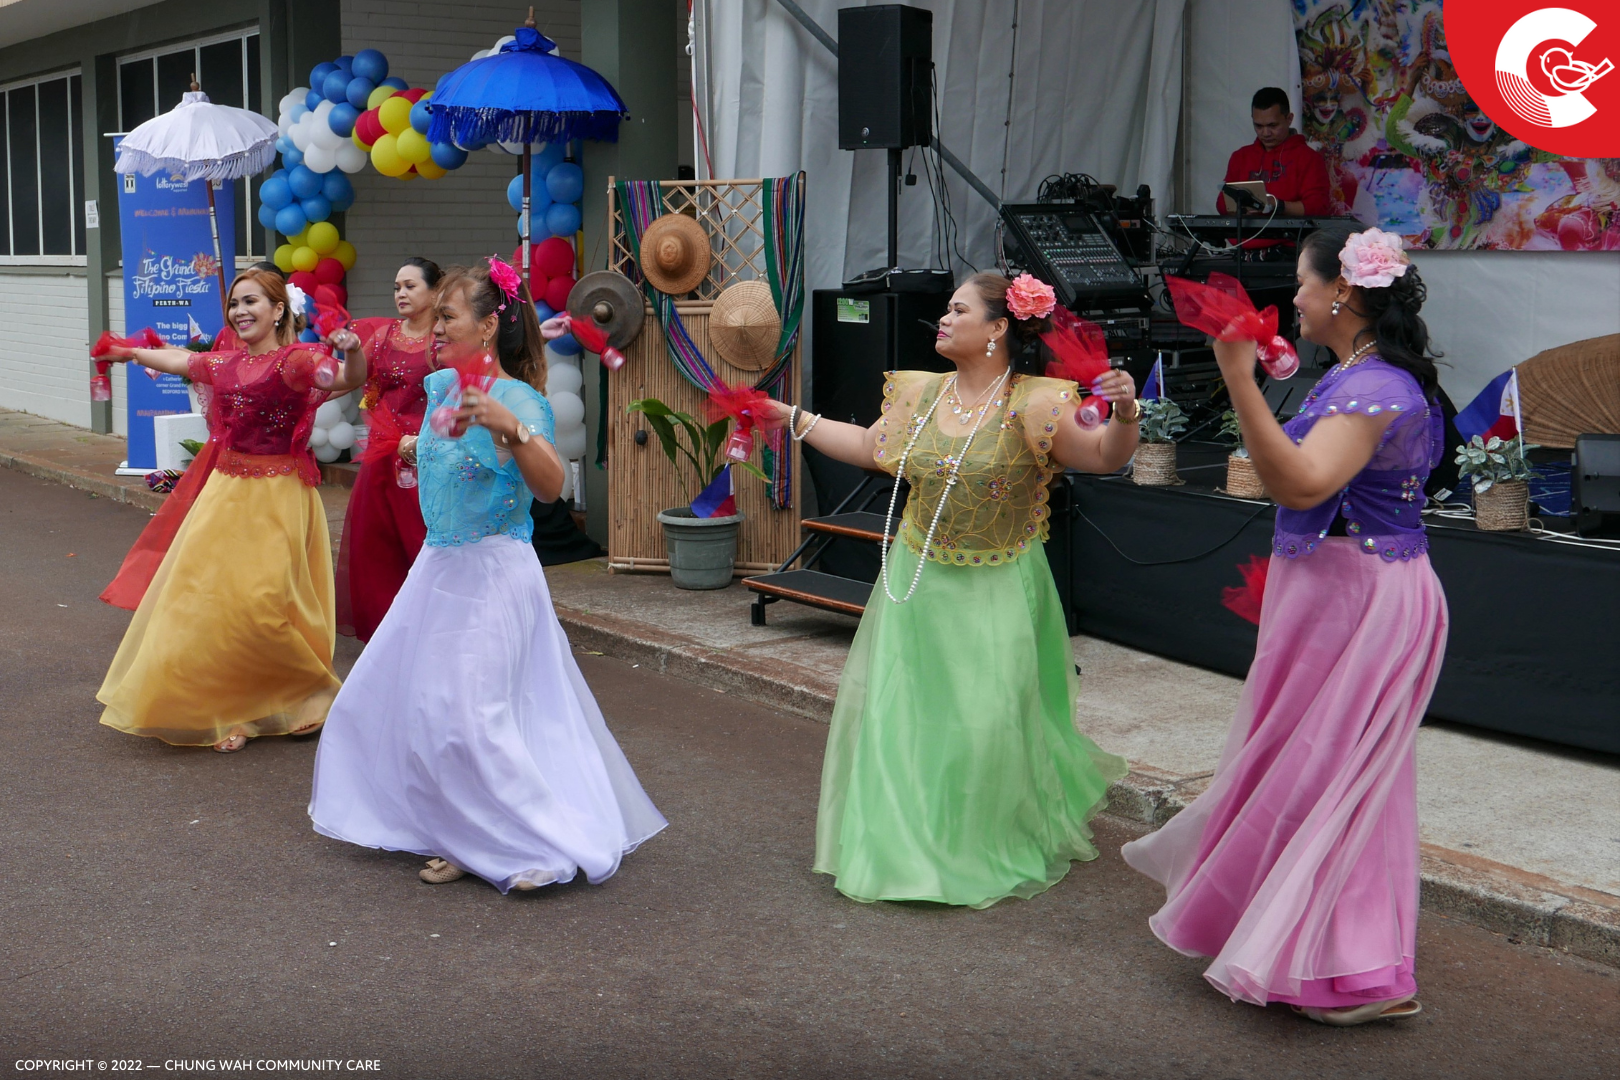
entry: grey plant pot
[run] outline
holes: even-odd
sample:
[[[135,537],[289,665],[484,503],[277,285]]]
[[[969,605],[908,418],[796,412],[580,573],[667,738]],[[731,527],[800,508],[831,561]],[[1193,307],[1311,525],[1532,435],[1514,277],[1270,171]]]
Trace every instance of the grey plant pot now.
[[[731,583],[735,564],[738,529],[744,515],[738,514],[723,517],[699,518],[687,506],[665,510],[657,515],[663,528],[673,584],[682,589],[705,590],[725,588]]]

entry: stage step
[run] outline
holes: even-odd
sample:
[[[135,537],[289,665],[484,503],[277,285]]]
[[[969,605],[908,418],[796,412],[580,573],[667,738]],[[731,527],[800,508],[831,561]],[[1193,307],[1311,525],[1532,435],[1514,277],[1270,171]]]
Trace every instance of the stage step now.
[[[837,514],[802,520],[801,525],[805,530],[841,537],[874,542],[884,542],[884,515],[870,512],[861,511]]]
[[[812,570],[797,569],[746,578],[743,583],[748,588],[763,595],[755,602],[754,625],[764,625],[763,602],[782,599],[858,617],[862,615],[873,587],[868,583]]]

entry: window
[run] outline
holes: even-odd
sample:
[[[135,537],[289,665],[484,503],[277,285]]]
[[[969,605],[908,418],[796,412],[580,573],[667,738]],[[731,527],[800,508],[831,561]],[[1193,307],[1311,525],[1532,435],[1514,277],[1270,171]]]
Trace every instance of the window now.
[[[118,74],[119,102],[119,130],[127,132],[162,112],[174,108],[189,88],[193,74],[212,102],[261,112],[259,36],[257,29],[246,29],[120,58]],[[235,181],[236,199],[235,250],[239,257],[264,258],[264,230],[257,225],[257,182]]]
[[[85,253],[82,172],[82,79],[76,71],[0,87],[0,263],[70,263]]]

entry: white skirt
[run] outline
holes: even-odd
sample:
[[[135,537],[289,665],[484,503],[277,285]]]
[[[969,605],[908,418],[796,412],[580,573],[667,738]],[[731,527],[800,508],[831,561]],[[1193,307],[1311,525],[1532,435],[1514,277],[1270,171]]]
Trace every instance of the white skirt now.
[[[610,731],[577,665],[553,608],[542,569],[530,545],[499,534],[461,547],[423,547],[390,609],[333,703],[320,739],[309,812],[318,833],[363,846],[440,857],[506,891],[516,884],[566,882],[582,870],[596,884],[615,873],[622,857],[668,824],[645,793]]]

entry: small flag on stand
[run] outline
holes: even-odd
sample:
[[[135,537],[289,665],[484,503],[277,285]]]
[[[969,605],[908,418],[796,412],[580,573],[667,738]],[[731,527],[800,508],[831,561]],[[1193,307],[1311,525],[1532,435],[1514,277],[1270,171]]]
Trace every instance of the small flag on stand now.
[[[208,340],[207,336],[194,317],[188,313],[188,338],[190,343],[195,344]]]
[[[731,465],[727,464],[716,477],[691,503],[691,508],[696,517],[707,518],[730,516],[736,514],[736,507]]]
[[[1521,435],[1523,427],[1519,401],[1519,391],[1515,368],[1501,374],[1483,389],[1468,406],[1458,413],[1455,422],[1459,433],[1466,442],[1477,435],[1488,441],[1493,436],[1506,440]]]
[[[1140,396],[1142,400],[1152,400],[1164,397],[1164,383],[1161,352],[1143,386]]]

